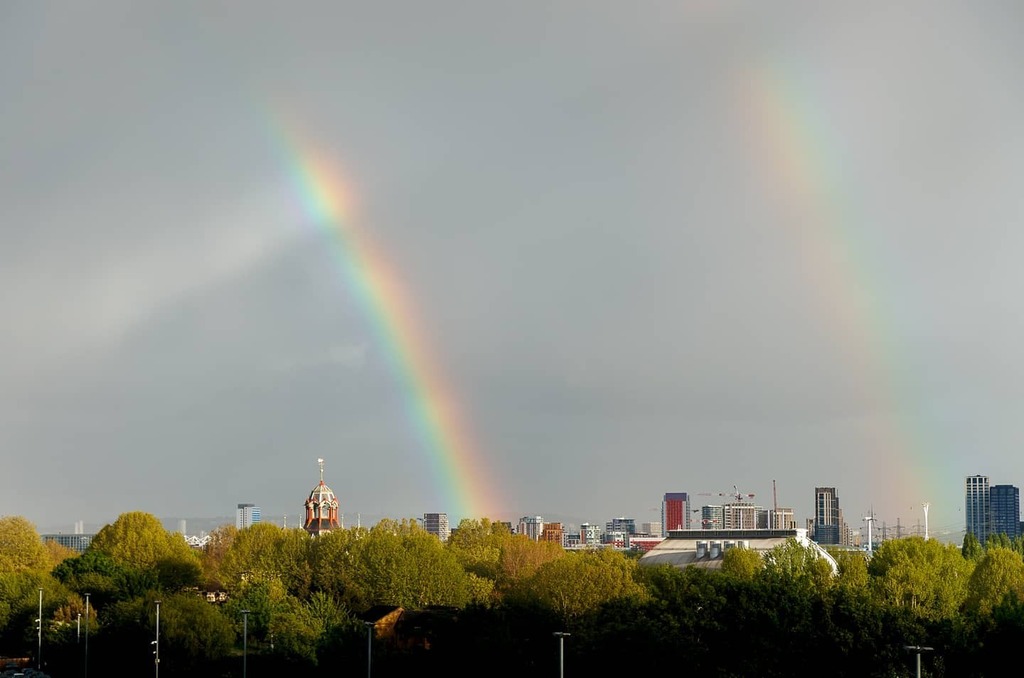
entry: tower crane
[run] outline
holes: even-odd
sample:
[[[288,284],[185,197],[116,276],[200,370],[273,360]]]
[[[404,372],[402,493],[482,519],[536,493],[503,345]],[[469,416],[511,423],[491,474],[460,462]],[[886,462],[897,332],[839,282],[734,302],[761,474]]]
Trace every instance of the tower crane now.
[[[733,485],[733,492],[720,492],[716,493],[704,492],[698,494],[705,496],[720,496],[724,497],[727,496],[732,498],[737,502],[743,502],[748,499],[753,499],[756,495],[753,493],[743,493],[739,491],[736,485]]]

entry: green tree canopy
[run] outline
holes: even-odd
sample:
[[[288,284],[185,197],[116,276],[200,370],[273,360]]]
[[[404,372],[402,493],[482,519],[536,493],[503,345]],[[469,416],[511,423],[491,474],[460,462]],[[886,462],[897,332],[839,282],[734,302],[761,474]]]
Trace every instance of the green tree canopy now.
[[[0,518],[0,573],[30,570],[37,570],[41,571],[49,569],[51,562],[46,549],[43,544],[34,524],[20,516],[5,516]]]
[[[934,539],[925,540],[919,536],[884,541],[873,554],[868,565],[872,588],[878,599],[895,606],[905,608],[919,616],[932,619],[943,619],[951,617],[965,601],[973,564],[962,556],[959,548],[952,544],[944,544]]]
[[[523,584],[521,594],[554,611],[566,622],[579,618],[588,613],[596,611],[600,605],[617,599],[632,598],[642,602],[646,597],[646,590],[634,578],[638,566],[636,561],[612,549],[572,552],[542,564],[535,571]]]
[[[1012,595],[1020,599],[1024,598],[1024,560],[1019,553],[1007,547],[986,547],[985,552],[978,561],[970,577],[967,598],[967,606],[987,616],[1008,595]]]
[[[462,519],[447,542],[447,547],[454,553],[461,566],[469,572],[479,577],[493,580],[497,579],[502,546],[512,536],[505,523],[493,522],[485,518],[480,520]]]
[[[395,522],[386,520],[379,523],[352,543],[349,580],[352,584],[345,599],[356,609],[375,604],[388,604],[416,609],[433,605],[462,607],[471,600],[472,588],[470,576],[459,564],[453,552],[449,550],[433,535],[426,532],[414,521]]]
[[[744,580],[753,580],[764,567],[764,560],[762,554],[752,549],[746,548],[731,548],[724,552],[720,572]]]
[[[303,594],[308,592],[312,573],[309,563],[310,536],[302,529],[286,529],[271,523],[258,523],[237,532],[223,556],[220,569],[220,578],[229,590],[235,589],[244,581],[252,582],[277,580],[282,582],[290,592]]]
[[[821,592],[827,590],[833,583],[833,573],[831,565],[813,546],[805,546],[793,538],[788,538],[786,542],[769,550],[764,556],[764,567],[761,572],[761,577],[767,582],[794,584]]]
[[[159,560],[196,560],[198,556],[185,541],[181,535],[168,532],[157,518],[151,514],[143,512],[128,512],[120,515],[114,522],[103,527],[92,540],[89,550],[103,553],[111,557],[115,562],[133,567],[144,569],[154,568]]]

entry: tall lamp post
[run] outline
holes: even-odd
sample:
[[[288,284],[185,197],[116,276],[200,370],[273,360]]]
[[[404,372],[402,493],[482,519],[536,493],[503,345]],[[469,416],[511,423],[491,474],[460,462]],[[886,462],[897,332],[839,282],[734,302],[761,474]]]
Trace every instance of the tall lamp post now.
[[[38,590],[39,594],[39,603],[37,625],[38,642],[37,663],[37,669],[41,670],[41,655],[42,633],[42,617],[43,589],[39,588]]]
[[[159,653],[160,627],[160,609],[161,601],[155,601],[156,611],[155,640],[151,642],[155,647],[154,652],[155,678],[158,678],[159,674],[159,662],[160,664]]]
[[[83,678],[87,678],[88,670],[88,651],[89,629],[90,607],[90,593],[85,593],[86,608],[86,617],[85,638],[84,653]]]
[[[570,636],[571,633],[559,631],[552,634],[559,639],[559,674],[560,678],[564,678],[564,638]]]
[[[243,616],[243,678],[246,678],[247,670],[247,620],[250,610],[244,608],[241,612]]]
[[[367,678],[371,678],[372,643],[373,633],[375,626],[374,622],[365,621],[364,624],[367,629]]]
[[[916,677],[921,678],[921,653],[924,652],[933,651],[932,647],[913,645],[907,645],[903,648],[908,651],[916,652]]]

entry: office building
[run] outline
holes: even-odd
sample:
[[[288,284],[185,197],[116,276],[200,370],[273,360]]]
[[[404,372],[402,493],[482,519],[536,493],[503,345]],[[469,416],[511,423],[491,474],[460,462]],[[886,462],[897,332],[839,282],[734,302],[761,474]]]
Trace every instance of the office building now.
[[[545,523],[539,539],[539,541],[552,542],[564,547],[564,525],[560,522]]]
[[[444,543],[450,538],[450,530],[448,517],[446,513],[425,513],[423,516],[423,524],[424,528],[427,532],[436,536]]]
[[[610,521],[606,523],[605,529],[606,533],[614,533],[621,532],[630,535],[636,534],[637,530],[636,531],[635,519],[620,517],[618,518],[614,518]]]
[[[988,477],[980,475],[966,476],[965,483],[965,508],[966,532],[974,535],[983,546],[986,542],[991,528],[990,486]]]
[[[724,529],[725,520],[724,519],[724,507],[720,505],[705,505],[700,508],[701,518],[701,522],[699,529],[711,530]]]
[[[520,519],[517,532],[528,536],[531,540],[538,541],[544,528],[543,520],[541,516],[525,516]]]
[[[757,514],[760,507],[747,503],[740,502],[727,504],[722,507],[724,528],[729,529],[752,530],[757,528]]]
[[[690,510],[688,496],[687,492],[671,492],[664,494],[662,505],[661,521],[664,530],[675,530],[690,529]],[[664,531],[662,535],[667,534]]]
[[[838,495],[835,487],[815,487],[815,494],[813,529],[813,540],[819,544],[838,545],[842,543],[843,529],[841,518]]]
[[[664,535],[661,522],[643,522],[640,526],[640,533],[646,535],[659,537]]]
[[[40,535],[43,542],[53,542],[77,552],[78,553],[84,553],[91,543],[92,539],[96,535],[79,533],[73,534],[56,533],[54,534],[44,534]]]
[[[601,531],[599,525],[587,523],[582,523],[580,527],[580,541],[582,546],[589,547],[597,547],[601,542]]]
[[[261,512],[259,507],[249,503],[241,503],[237,505],[236,514],[236,529],[245,529],[261,521]]]
[[[1019,489],[1012,485],[992,485],[990,488],[991,534],[1003,534],[1012,539],[1021,536],[1020,527],[1020,506]]]

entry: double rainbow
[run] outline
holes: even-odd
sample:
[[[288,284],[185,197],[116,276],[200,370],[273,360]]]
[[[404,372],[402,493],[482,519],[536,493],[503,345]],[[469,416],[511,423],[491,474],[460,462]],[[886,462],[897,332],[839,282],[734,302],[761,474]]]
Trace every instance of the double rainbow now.
[[[435,485],[447,512],[457,522],[459,518],[495,518],[501,507],[497,492],[489,481],[485,462],[473,439],[456,394],[447,381],[425,333],[421,330],[414,307],[402,284],[401,278],[363,230],[357,227],[347,182],[329,158],[308,145],[303,145],[287,127],[278,126],[277,135],[293,186],[301,201],[305,217],[322,235],[329,245],[345,284],[360,305],[374,332],[377,346],[389,362],[404,394],[408,412],[420,446],[429,459]]]

